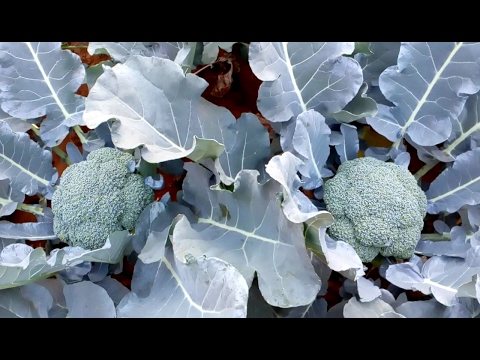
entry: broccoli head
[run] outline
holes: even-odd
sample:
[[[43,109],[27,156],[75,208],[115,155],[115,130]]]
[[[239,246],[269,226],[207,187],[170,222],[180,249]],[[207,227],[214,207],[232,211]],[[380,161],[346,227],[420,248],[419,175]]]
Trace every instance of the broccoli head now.
[[[152,189],[145,185],[143,177],[138,174],[130,173],[127,168],[127,164],[133,160],[133,155],[111,148],[101,148],[90,153],[85,161],[73,164],[66,169],[61,176],[59,184],[52,197],[51,205],[54,216],[54,232],[63,241],[72,246],[79,246],[85,249],[92,250],[100,248],[104,245],[108,236],[115,231],[133,229],[142,211],[154,198],[154,193]]]
[[[324,199],[327,209],[333,216],[335,220],[333,225],[328,229],[328,233],[332,238],[346,242],[353,247],[363,262],[371,262],[379,253],[385,256],[392,256],[398,259],[405,259],[411,257],[420,238],[424,218],[426,214],[427,201],[426,196],[417,183],[414,177],[408,170],[390,162],[384,162],[371,157],[365,157],[344,162],[338,169],[335,177],[325,182],[324,187]]]

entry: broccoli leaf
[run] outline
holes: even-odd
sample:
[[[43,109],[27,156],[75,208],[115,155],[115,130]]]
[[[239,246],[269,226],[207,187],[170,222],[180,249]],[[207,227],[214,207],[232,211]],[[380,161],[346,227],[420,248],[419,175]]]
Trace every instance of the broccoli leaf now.
[[[418,266],[412,262],[397,264],[389,266],[386,272],[386,279],[395,285],[404,289],[411,289],[419,291],[427,295],[432,294],[442,304],[446,306],[451,306],[457,302],[457,295],[461,286],[468,283],[472,282],[473,276],[480,273],[480,265],[475,263],[478,259],[477,249],[472,248],[469,252],[469,256],[465,259],[442,256],[436,256],[429,259],[420,270]]]
[[[263,297],[259,288],[257,279],[255,278],[249,290],[249,294],[247,308],[247,318],[276,318],[275,312],[272,306],[267,303]]]
[[[320,282],[314,270],[306,250],[303,234],[303,224],[293,223],[285,216],[277,194],[282,192],[283,186],[271,179],[264,184],[257,183],[258,171],[242,170],[236,177],[233,191],[210,188],[209,181],[212,174],[201,166],[189,162],[185,166],[187,173],[183,187],[184,192],[183,199],[193,206],[198,222],[192,224],[185,218],[180,219],[173,230],[172,241],[176,255],[181,261],[184,255],[189,253],[196,257],[204,255],[208,257],[219,257],[236,267],[242,273],[250,287],[256,271],[258,276],[259,287],[268,304],[281,307],[300,306],[310,304],[315,298],[320,288]]]
[[[361,302],[368,302],[372,301],[381,296],[381,292],[379,287],[377,286],[372,282],[364,277],[359,277],[357,280],[357,286],[359,298]]]
[[[278,317],[285,318],[325,318],[327,314],[327,310],[328,304],[325,299],[321,297],[317,297],[311,304],[304,306],[286,309],[280,308],[276,310]]]
[[[35,124],[40,122],[41,120],[40,118],[30,119],[21,119],[14,117],[11,116],[6,113],[0,108],[0,120],[5,121],[13,132],[25,132],[31,129],[31,124]]]
[[[10,186],[16,191],[20,191],[28,195],[33,195],[39,192],[45,192],[50,185],[51,180],[55,177],[56,171],[52,165],[52,153],[47,150],[42,150],[38,144],[31,140],[27,134],[23,133],[14,133],[5,122],[0,120],[0,174],[4,177],[11,179]]]
[[[49,318],[49,312],[53,305],[53,299],[48,290],[37,284],[28,284],[22,287],[0,290],[0,318]]]
[[[66,285],[63,290],[68,311],[68,317],[73,318],[112,318],[116,317],[116,311],[113,301],[109,296],[106,290],[100,286],[90,281],[84,281],[73,284]]]
[[[461,226],[455,226],[451,229],[444,223],[441,225],[438,224],[443,222],[436,220],[434,226],[436,225],[436,230],[441,232],[438,236],[445,237],[442,242],[435,238],[435,234],[423,234],[421,239],[418,243],[415,252],[426,256],[442,255],[456,257],[466,258],[468,250],[471,248],[471,244],[467,240],[467,233]],[[427,240],[434,237],[434,241]]]
[[[227,110],[210,103],[200,96],[209,83],[199,77],[191,74],[185,76],[180,66],[169,60],[152,57],[130,56],[124,64],[118,64],[103,73],[92,88],[86,101],[84,120],[91,129],[114,117],[112,129],[112,140],[116,146],[126,149],[132,149],[143,144],[142,155],[147,162],[156,163],[188,156],[197,162],[203,157],[217,157],[223,150],[226,128],[235,122],[233,115]],[[212,139],[216,141],[199,139]]]
[[[330,154],[330,146],[329,148],[331,130],[325,122],[325,118],[319,113],[313,110],[309,110],[298,115],[295,121],[295,128],[293,134],[289,134],[289,131],[284,131],[284,142],[282,145],[283,150],[292,153],[302,160],[303,163],[299,163],[298,170],[301,173],[303,182],[302,187],[307,190],[316,189],[322,185],[322,178],[330,176],[331,172],[324,167]],[[285,136],[291,136],[291,140],[285,139]]]
[[[306,243],[309,249],[333,270],[340,273],[349,279],[354,281],[365,274],[364,269],[364,265],[352,246],[342,241],[336,241],[330,238],[326,233],[326,228],[322,227],[320,228],[310,227],[307,223],[305,229],[306,239]]]
[[[93,263],[90,270],[87,275],[88,279],[93,282],[97,283],[102,280],[108,275],[110,264],[106,263],[102,263],[101,262],[97,263]]]
[[[66,285],[64,281],[57,277],[55,278],[51,278],[38,280],[35,284],[40,285],[46,289],[50,294],[53,300],[52,306],[48,312],[48,318],[64,318],[67,316],[68,312],[66,305],[65,297],[63,293],[63,289]],[[25,286],[31,286],[30,285]]]
[[[480,135],[480,119],[479,115],[480,107],[480,94],[478,93],[469,96],[461,113],[457,118],[452,119],[453,128],[450,137],[442,145],[440,149],[436,146],[420,148],[420,151],[443,162],[452,162],[460,155],[478,146],[478,138]]]
[[[47,258],[44,249],[40,247],[34,249],[27,245],[20,243],[12,243],[3,248],[0,254],[0,289],[19,286],[36,281],[43,278],[47,278],[58,272],[86,261],[98,262],[117,263],[122,260],[125,252],[131,241],[131,235],[126,231],[119,231],[110,235],[103,248],[96,250],[88,251],[78,247],[67,247],[53,250]]]
[[[377,104],[375,100],[367,96],[368,85],[365,83],[363,83],[358,92],[356,96],[346,105],[344,109],[338,112],[331,114],[325,114],[326,117],[332,118],[341,123],[348,123],[359,120],[368,116],[370,117],[375,116],[378,110],[377,108]]]
[[[117,317],[192,318],[213,318],[217,317],[228,318],[245,318],[247,313],[248,287],[245,280],[235,268],[221,259],[200,257],[195,259],[190,256],[186,263],[179,262],[173,253],[172,247],[168,246],[161,261],[144,266],[142,262],[137,263],[132,281],[132,292],[126,295],[117,307]],[[142,297],[133,291],[135,282],[146,282],[152,284],[148,295]]]
[[[289,151],[273,157],[266,166],[266,172],[275,180],[283,186],[283,195],[282,208],[285,215],[292,223],[302,223],[308,221],[309,225],[317,228],[329,226],[333,223],[333,217],[326,210],[319,211],[315,206],[299,189],[302,184],[297,175],[297,171],[301,168],[302,162]]]
[[[17,209],[18,204],[23,203],[24,199],[25,199],[25,195],[17,189],[13,189],[10,185],[11,181],[10,179],[0,179],[0,217],[7,216],[13,213]]]
[[[407,318],[471,318],[472,316],[464,306],[460,304],[455,304],[449,307],[441,304],[435,298],[430,300],[420,301],[409,301],[399,305],[396,309],[397,312]]]
[[[391,66],[396,65],[398,56],[400,49],[400,42],[371,42],[369,48],[371,52],[370,54],[362,53],[356,54],[355,58],[362,67],[364,80],[368,85],[375,86],[379,86],[379,76],[385,69]]]
[[[368,302],[363,302],[359,301],[353,296],[345,305],[343,310],[343,314],[345,318],[370,318],[389,317],[393,317],[390,313],[395,313],[393,307],[381,299],[377,298],[372,301]],[[394,316],[399,317],[401,316]]]
[[[66,151],[68,156],[72,163],[78,163],[83,161],[86,160],[84,156],[80,151],[76,145],[70,142],[66,144]]]
[[[181,42],[155,42],[150,44],[153,52],[154,56],[166,59],[170,59],[180,65],[182,65],[189,56],[193,56],[190,54],[195,51],[189,44],[193,44],[195,43]]]
[[[291,43],[283,42],[265,43],[251,42],[249,48],[249,63],[254,74],[262,81],[258,94],[257,106],[259,110],[266,119],[273,122],[284,122],[301,113],[311,109],[315,110],[321,113],[334,113],[343,109],[356,95],[363,81],[362,71],[357,61],[342,54],[351,54],[354,49],[354,42],[305,42]]]
[[[167,227],[162,226],[163,230],[161,231],[152,231],[149,235],[145,244],[141,252],[138,257],[143,263],[148,264],[155,262],[161,261],[164,256],[165,247],[170,237],[177,222],[181,219],[181,214],[173,219],[173,221],[169,221],[170,225]],[[166,218],[163,215],[162,218]]]
[[[346,124],[340,124],[341,139],[341,143],[335,145],[336,151],[340,158],[340,162],[342,163],[346,161],[354,159],[358,157],[359,147],[359,139],[356,127],[352,125]]]
[[[102,248],[94,250],[86,250],[80,247],[67,247],[60,249],[56,254],[53,250],[50,256],[63,254],[66,257],[62,260],[64,265],[72,265],[77,264],[83,261],[100,262],[115,264],[121,261],[124,255],[128,255],[131,251],[131,247],[132,235],[126,230],[121,231],[117,231],[110,234]]]
[[[0,289],[14,287],[26,284],[42,278],[46,278],[50,276],[54,273],[63,269],[64,267],[61,263],[48,261],[43,248],[38,248],[34,249],[28,245],[17,243],[8,245],[0,252]]]
[[[204,42],[203,45],[203,49],[202,58],[201,60],[203,64],[208,64],[213,63],[217,59],[219,51],[219,47],[220,48],[228,52],[232,52],[232,46],[237,42]]]
[[[113,301],[116,307],[120,302],[126,295],[130,293],[130,290],[117,280],[109,276],[95,283],[103,288],[104,288],[109,296]]]
[[[465,205],[476,205],[480,203],[480,148],[476,148],[458,156],[453,165],[442,172],[431,184],[429,188],[426,192],[428,202],[427,207],[428,214],[436,214],[442,211],[455,212]]]
[[[115,62],[123,63],[127,60],[130,55],[140,55],[147,56],[152,54],[144,43],[140,42],[89,42],[88,48],[88,52],[92,55],[97,54],[108,54]]]
[[[225,132],[222,138],[215,138],[225,146],[225,153],[220,156],[219,161],[225,173],[228,178],[221,177],[222,182],[227,185],[233,183],[234,179],[238,172],[244,169],[256,169],[261,163],[263,166],[263,161],[269,157],[271,152],[268,131],[262,125],[254,114],[248,113],[243,113],[236,121],[228,126],[228,132]]]
[[[2,109],[10,115],[19,118],[31,119],[46,116],[40,127],[41,136],[46,145],[52,147],[59,144],[69,132],[69,127],[82,124],[82,118],[85,98],[75,93],[83,82],[85,75],[85,71],[79,56],[67,50],[61,50],[61,42],[0,42],[0,101]]]
[[[143,263],[158,261],[162,258],[166,240],[161,234],[166,230],[166,235],[170,234],[170,228],[173,223],[176,222],[175,217],[181,213],[193,221],[194,216],[190,209],[178,203],[169,201],[166,205],[162,202],[155,202],[147,206],[142,213],[137,223],[135,234],[132,241],[133,247],[138,254],[142,253]],[[150,256],[152,256],[153,261],[149,261]],[[148,246],[146,245],[148,241]]]
[[[465,94],[474,94],[480,90],[480,83],[478,79],[480,72],[480,67],[476,60],[480,57],[480,43],[446,42],[402,42],[400,49],[397,65],[389,67],[380,75],[379,82],[380,88],[385,97],[396,106],[390,107],[379,104],[377,116],[367,118],[367,122],[379,133],[395,143],[394,148],[398,147],[402,139],[407,135],[414,143],[424,146],[436,145],[448,139],[452,130],[452,119],[458,117],[464,106],[466,99]]]
[[[145,245],[146,242],[149,235],[155,228],[155,222],[163,222],[163,217],[158,216],[165,211],[165,204],[162,202],[152,202],[143,210],[139,217],[137,221],[135,234],[133,236],[132,241],[133,249],[138,253],[140,253]],[[168,219],[167,224],[162,226],[161,230],[167,226],[172,219]]]
[[[90,90],[92,86],[93,86],[100,75],[103,74],[105,66],[106,67],[111,67],[115,64],[114,61],[110,60],[106,60],[94,65],[92,65],[86,68],[86,75],[85,80],[84,80]]]
[[[53,231],[53,223],[49,222],[41,222],[21,223],[17,224],[2,220],[0,223],[0,238],[16,240],[28,240],[32,241],[39,240],[46,240],[57,239],[57,237]]]
[[[159,58],[168,59],[190,70],[193,64],[195,53],[197,43],[193,42],[112,42],[90,42],[88,48],[89,54],[108,54],[116,63],[125,63],[128,58],[132,55],[140,55],[146,57],[150,57],[154,56]]]

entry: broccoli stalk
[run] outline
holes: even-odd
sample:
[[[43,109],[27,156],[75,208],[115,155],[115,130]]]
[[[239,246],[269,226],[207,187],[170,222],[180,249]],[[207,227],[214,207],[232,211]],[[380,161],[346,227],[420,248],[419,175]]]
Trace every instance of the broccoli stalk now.
[[[43,208],[32,204],[30,204],[21,203],[17,205],[16,210],[17,210],[30,213],[36,215],[44,215]]]
[[[425,194],[418,185],[413,175],[406,169],[390,162],[384,162],[371,157],[365,157],[348,161],[339,166],[336,176],[324,183],[324,200],[328,211],[333,215],[335,222],[328,230],[328,234],[334,239],[344,241],[353,247],[363,262],[371,262],[379,253],[384,256],[392,256],[398,259],[407,259],[411,257],[420,238],[423,227],[423,220],[426,214],[427,200]]]
[[[90,153],[85,161],[73,164],[64,171],[53,195],[51,205],[54,216],[54,232],[63,241],[72,246],[77,246],[90,250],[101,248],[110,234],[116,231],[133,229],[143,209],[154,200],[154,193],[152,189],[145,185],[143,177],[138,174],[130,173],[127,168],[127,164],[133,160],[133,155],[111,148],[101,148]]]

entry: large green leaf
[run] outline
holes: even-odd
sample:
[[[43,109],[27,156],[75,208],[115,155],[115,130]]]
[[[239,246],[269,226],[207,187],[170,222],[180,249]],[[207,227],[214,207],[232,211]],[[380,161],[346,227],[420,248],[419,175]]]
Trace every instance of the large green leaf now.
[[[236,267],[246,279],[250,287],[256,271],[260,290],[269,304],[281,307],[291,307],[309,304],[314,300],[320,288],[321,282],[316,274],[306,250],[302,223],[295,223],[289,220],[282,209],[283,185],[271,179],[264,184],[257,183],[258,172],[253,170],[241,170],[235,179],[233,191],[210,187],[211,172],[194,163],[188,163],[184,165],[188,173],[184,181],[184,191],[183,200],[191,204],[197,217],[197,222],[192,223],[183,216],[176,224],[172,234],[172,238],[175,254],[181,261],[186,254],[197,256],[217,257],[222,259]]]

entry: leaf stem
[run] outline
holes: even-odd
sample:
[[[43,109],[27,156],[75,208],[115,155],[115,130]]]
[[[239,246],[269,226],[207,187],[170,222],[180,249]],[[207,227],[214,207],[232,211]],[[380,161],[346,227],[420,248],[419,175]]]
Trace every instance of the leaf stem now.
[[[85,45],[70,46],[68,45],[63,45],[60,47],[64,50],[67,49],[71,50],[69,49],[86,49],[89,47]]]
[[[18,205],[16,209],[22,211],[31,213],[37,215],[44,215],[43,210],[43,208],[34,206],[35,205],[21,203],[21,204]]]
[[[418,181],[435,166],[439,163],[437,162],[436,162],[432,164],[426,164],[421,168],[414,174],[415,179]]]
[[[76,134],[79,138],[82,144],[86,144],[87,143],[87,139],[85,138],[85,134],[81,128],[81,127],[77,125],[73,127],[73,131],[74,130]]]
[[[61,149],[57,146],[56,146],[52,148],[53,153],[54,152],[60,157],[63,162],[70,166],[71,164],[72,166],[72,162],[66,153]]]
[[[40,134],[40,130],[38,126],[34,124],[31,124],[31,130],[34,132],[36,136],[41,137]]]

